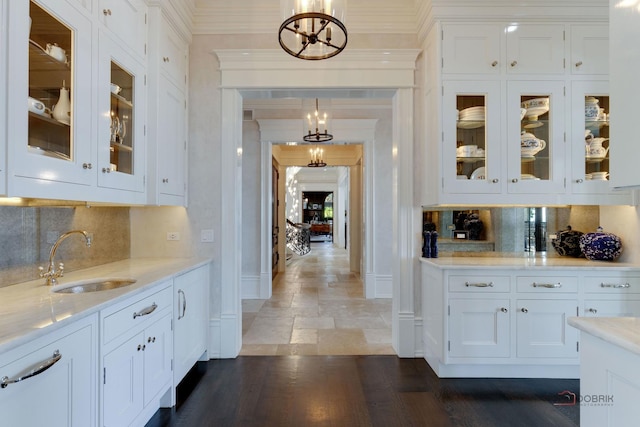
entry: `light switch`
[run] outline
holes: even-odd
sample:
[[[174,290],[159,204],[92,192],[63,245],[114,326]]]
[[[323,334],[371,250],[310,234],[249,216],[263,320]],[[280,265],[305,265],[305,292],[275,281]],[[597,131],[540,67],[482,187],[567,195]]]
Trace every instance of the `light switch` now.
[[[202,230],[201,231],[201,242],[213,242],[214,240],[214,230],[212,229],[204,229]]]

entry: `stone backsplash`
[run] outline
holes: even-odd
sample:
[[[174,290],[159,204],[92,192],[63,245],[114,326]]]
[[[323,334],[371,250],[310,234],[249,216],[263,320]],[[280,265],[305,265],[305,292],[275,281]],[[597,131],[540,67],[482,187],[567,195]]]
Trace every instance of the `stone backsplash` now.
[[[46,266],[53,243],[59,235],[70,230],[81,229],[93,234],[92,246],[87,249],[82,236],[73,235],[63,241],[57,250],[55,262],[64,262],[66,271],[72,271],[128,258],[130,257],[130,231],[129,208],[120,207],[31,207],[0,206],[0,287],[31,280],[38,278],[38,266]]]

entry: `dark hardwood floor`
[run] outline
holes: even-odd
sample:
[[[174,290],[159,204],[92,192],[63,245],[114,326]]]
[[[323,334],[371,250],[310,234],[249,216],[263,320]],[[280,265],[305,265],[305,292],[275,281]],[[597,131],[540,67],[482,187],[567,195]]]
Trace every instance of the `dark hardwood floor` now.
[[[579,406],[555,406],[562,401],[557,394],[567,389],[578,394],[579,380],[529,379],[438,379],[423,359],[403,359],[393,356],[244,356],[231,360],[214,360],[200,363],[179,388],[177,408],[159,410],[146,427],[173,426],[279,426],[346,426],[492,426],[579,426]]]

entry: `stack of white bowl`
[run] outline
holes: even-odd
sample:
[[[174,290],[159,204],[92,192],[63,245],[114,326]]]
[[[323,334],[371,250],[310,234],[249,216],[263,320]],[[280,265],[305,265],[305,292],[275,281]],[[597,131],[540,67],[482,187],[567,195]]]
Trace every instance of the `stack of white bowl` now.
[[[464,121],[485,121],[485,106],[478,106],[476,107],[470,107],[463,110],[459,112],[459,120]]]

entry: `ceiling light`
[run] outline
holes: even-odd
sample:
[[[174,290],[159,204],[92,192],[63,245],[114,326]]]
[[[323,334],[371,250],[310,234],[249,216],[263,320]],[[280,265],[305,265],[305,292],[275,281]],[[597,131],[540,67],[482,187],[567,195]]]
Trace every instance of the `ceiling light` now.
[[[315,111],[306,114],[306,120],[308,128],[307,133],[303,136],[303,140],[307,142],[313,142],[318,143],[331,141],[333,139],[333,135],[327,132],[329,118],[327,112],[321,113],[320,114],[318,100],[316,97],[315,102]],[[320,129],[324,129],[321,133]]]
[[[345,47],[347,43],[347,31],[345,25],[346,0],[281,0],[281,7],[284,20],[279,29],[279,43],[286,52],[295,57],[308,60],[320,60],[330,58],[340,53]]]

